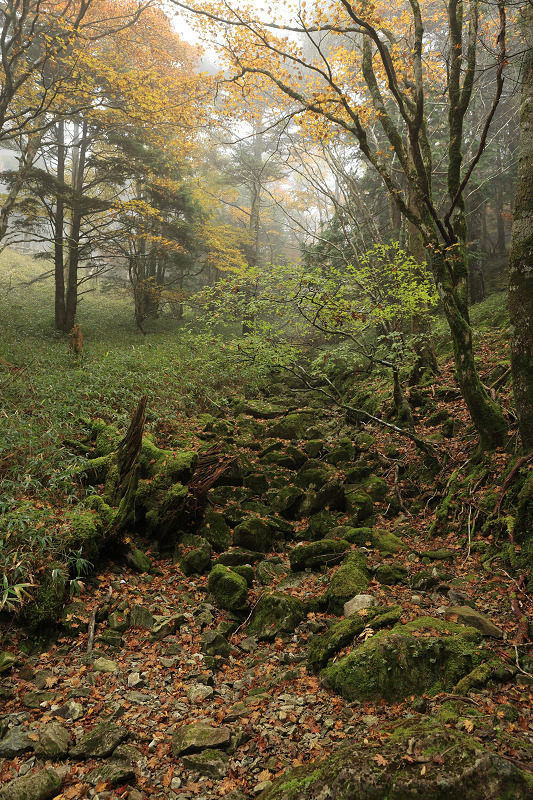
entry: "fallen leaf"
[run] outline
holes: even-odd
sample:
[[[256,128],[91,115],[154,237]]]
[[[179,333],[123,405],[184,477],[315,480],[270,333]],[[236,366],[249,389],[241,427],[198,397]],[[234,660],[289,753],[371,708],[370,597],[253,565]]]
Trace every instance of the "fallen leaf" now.
[[[387,759],[386,759],[380,754],[375,754],[377,755],[373,758],[378,764],[379,765],[384,767],[385,766],[389,763]]]

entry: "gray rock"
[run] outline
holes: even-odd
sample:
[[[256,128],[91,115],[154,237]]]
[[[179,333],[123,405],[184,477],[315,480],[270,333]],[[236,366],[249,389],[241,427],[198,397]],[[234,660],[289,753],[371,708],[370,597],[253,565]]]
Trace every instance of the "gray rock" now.
[[[344,605],[344,616],[348,617],[358,612],[363,609],[375,607],[379,605],[378,601],[374,596],[366,594],[359,594],[354,597]]]
[[[150,572],[152,568],[152,563],[148,556],[144,552],[137,548],[133,548],[127,552],[125,556],[126,562],[129,567],[134,570],[141,573]]]
[[[150,631],[149,637],[149,641],[153,642],[162,640],[167,636],[172,635],[178,627],[179,619],[177,615],[167,616],[162,616],[156,615],[154,623]]]
[[[202,684],[194,684],[188,688],[186,693],[188,698],[191,702],[199,704],[213,696],[214,692],[213,688]]]
[[[148,609],[140,605],[135,605],[131,608],[130,617],[130,625],[133,627],[137,627],[147,629],[151,629],[155,621],[154,617]]]
[[[0,789],[0,800],[47,800],[57,794],[61,784],[61,779],[58,773],[52,768],[46,768],[35,773],[15,779]]]
[[[82,737],[79,742],[71,748],[69,754],[72,758],[79,759],[85,759],[95,757],[105,758],[111,754],[119,744],[125,740],[128,735],[128,731],[112,722],[102,722],[95,727],[92,731]]]
[[[39,730],[39,739],[35,746],[35,753],[40,758],[54,760],[66,757],[71,741],[70,733],[59,722],[51,722]]]
[[[272,640],[279,636],[286,636],[294,633],[295,628],[305,617],[305,608],[302,602],[296,598],[277,592],[271,592],[262,596],[254,608],[246,628],[247,632],[261,640]]]
[[[503,638],[503,631],[495,625],[486,617],[478,611],[468,606],[454,606],[447,608],[444,615],[445,619],[455,621],[474,628],[481,631],[483,635],[495,638]]]
[[[72,700],[68,700],[67,702],[55,709],[53,709],[55,717],[56,715],[66,720],[75,721],[84,716],[84,709],[82,705]]]
[[[201,637],[201,648],[203,653],[210,656],[220,656],[224,658],[228,657],[231,651],[231,646],[227,640],[223,635],[212,630],[208,630],[203,633]]]
[[[230,742],[231,731],[230,728],[223,726],[216,728],[203,723],[194,723],[180,728],[173,734],[172,741],[172,753],[175,757],[191,753],[200,752],[207,749],[226,747]]]
[[[192,770],[206,776],[216,779],[220,779],[227,775],[229,759],[226,754],[216,750],[208,750],[197,754],[184,755],[182,758],[183,762],[187,769]]]
[[[103,781],[109,784],[113,787],[128,783],[135,779],[135,772],[132,766],[127,766],[119,764],[103,764],[88,773],[85,779],[91,784],[95,785]]]
[[[95,672],[116,673],[118,669],[116,662],[110,659],[103,657],[98,657],[93,662],[93,668]]]
[[[20,726],[14,726],[0,742],[0,758],[12,758],[34,749],[34,744],[29,738],[26,732]]]
[[[11,653],[3,650],[0,654],[0,674],[4,673],[11,669],[16,662],[16,656]]]
[[[54,699],[55,695],[51,692],[42,691],[36,690],[38,691],[27,692],[22,698],[22,704],[27,708],[36,709],[40,708],[42,703],[46,703]]]

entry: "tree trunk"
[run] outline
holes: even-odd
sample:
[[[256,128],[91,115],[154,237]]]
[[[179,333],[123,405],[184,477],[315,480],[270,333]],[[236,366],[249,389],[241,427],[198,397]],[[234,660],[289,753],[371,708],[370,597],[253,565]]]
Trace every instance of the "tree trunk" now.
[[[69,252],[67,278],[66,304],[65,315],[65,330],[70,330],[75,320],[78,296],[78,274],[81,225],[83,216],[82,207],[82,201],[87,145],[87,139],[88,127],[86,122],[83,122],[81,132],[75,151],[76,156],[73,160],[73,173],[72,180],[75,202],[72,215],[69,238]]]
[[[454,248],[451,267],[447,262],[445,255],[442,250],[434,256],[434,268],[437,286],[452,337],[456,375],[457,381],[473,422],[480,436],[482,446],[490,448],[504,445],[507,437],[508,424],[499,406],[491,398],[480,380],[475,361],[468,309],[468,271],[466,263],[466,255]]]
[[[57,192],[54,225],[54,264],[55,286],[55,325],[58,330],[67,330],[66,323],[64,259],[64,208],[63,187],[65,179],[65,158],[64,121],[60,119],[57,124]]]
[[[524,21],[526,45],[522,77],[522,87],[520,117],[520,155],[509,261],[509,301],[511,325],[511,360],[514,398],[523,448],[533,450],[533,11],[530,6],[526,6]]]

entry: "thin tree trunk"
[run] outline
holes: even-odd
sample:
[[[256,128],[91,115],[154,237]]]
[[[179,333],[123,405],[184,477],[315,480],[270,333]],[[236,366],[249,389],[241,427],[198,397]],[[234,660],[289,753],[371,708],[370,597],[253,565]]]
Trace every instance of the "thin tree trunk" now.
[[[55,325],[58,330],[68,330],[66,323],[65,290],[64,257],[64,205],[63,192],[65,177],[65,156],[64,121],[60,119],[57,123],[57,192],[54,225],[54,265],[55,287]]]
[[[509,261],[509,302],[511,325],[511,360],[514,398],[522,444],[527,451],[533,449],[533,11],[530,5],[525,7],[524,20],[526,47],[523,69],[520,120],[520,155]]]

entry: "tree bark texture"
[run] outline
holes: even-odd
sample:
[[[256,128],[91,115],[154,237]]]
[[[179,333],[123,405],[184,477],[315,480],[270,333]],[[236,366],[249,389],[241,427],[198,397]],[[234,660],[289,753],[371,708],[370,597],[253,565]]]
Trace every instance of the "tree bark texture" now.
[[[520,117],[520,155],[509,261],[509,302],[511,325],[511,360],[514,396],[522,445],[528,451],[533,449],[533,9],[527,5],[524,16],[526,48],[523,66]]]

